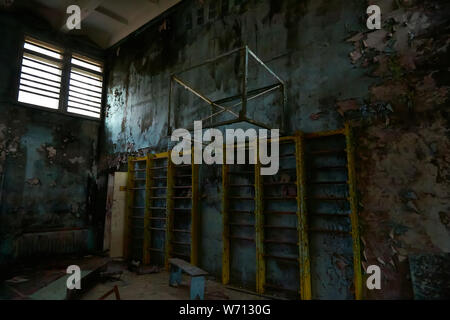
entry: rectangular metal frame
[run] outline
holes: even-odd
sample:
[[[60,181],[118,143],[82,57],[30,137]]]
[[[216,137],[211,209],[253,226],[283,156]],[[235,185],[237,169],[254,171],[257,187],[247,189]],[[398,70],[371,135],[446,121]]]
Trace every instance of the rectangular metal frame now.
[[[172,95],[175,84],[179,84],[187,90],[201,99],[211,107],[211,115],[201,120],[202,122],[206,120],[211,119],[220,114],[226,112],[232,114],[235,118],[231,120],[208,124],[203,126],[203,128],[210,128],[233,124],[233,123],[246,122],[267,129],[271,129],[270,125],[262,123],[248,117],[247,108],[248,101],[252,100],[276,90],[281,90],[282,98],[281,114],[279,128],[282,133],[284,129],[284,113],[287,102],[286,85],[284,81],[278,76],[260,59],[246,46],[244,46],[199,64],[183,70],[170,76],[169,96],[168,121],[168,135],[170,136],[172,132],[172,121],[171,117],[172,111]],[[243,67],[241,84],[242,94],[231,97],[224,98],[217,101],[213,101],[203,94],[182,80],[178,75],[209,64],[213,63],[239,52],[241,54],[242,64]],[[267,87],[249,91],[248,88],[249,58],[252,58],[276,79],[276,83]],[[239,102],[230,107],[226,107],[220,104],[225,102],[240,99]],[[237,113],[230,109],[238,106],[242,105],[241,110]],[[221,110],[212,114],[214,107],[218,108]],[[191,132],[194,129],[190,128]]]

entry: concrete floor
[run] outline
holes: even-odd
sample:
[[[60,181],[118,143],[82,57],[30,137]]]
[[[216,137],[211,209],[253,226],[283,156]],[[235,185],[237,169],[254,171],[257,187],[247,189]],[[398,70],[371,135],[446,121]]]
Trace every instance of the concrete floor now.
[[[177,288],[170,287],[168,284],[169,280],[169,273],[165,271],[159,273],[143,275],[138,275],[125,269],[123,273],[118,281],[107,281],[96,285],[90,290],[82,296],[81,300],[96,300],[102,296],[116,285],[118,286],[120,294],[121,300],[189,300],[189,277],[183,275],[183,281],[181,286]],[[206,285],[205,300],[260,300],[265,299],[259,296],[233,290],[227,288],[221,284],[213,280],[207,280]],[[115,300],[114,294],[104,300]]]

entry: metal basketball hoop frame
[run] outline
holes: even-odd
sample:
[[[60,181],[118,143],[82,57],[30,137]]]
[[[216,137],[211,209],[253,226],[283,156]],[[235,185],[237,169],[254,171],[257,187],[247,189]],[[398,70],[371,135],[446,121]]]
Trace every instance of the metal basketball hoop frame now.
[[[172,121],[171,117],[172,109],[172,95],[176,84],[181,86],[202,100],[210,106],[211,110],[211,114],[205,118],[196,120],[202,122],[203,128],[212,128],[241,122],[245,122],[267,129],[273,129],[267,124],[265,124],[248,117],[247,108],[248,101],[255,99],[275,91],[280,91],[282,97],[281,110],[279,129],[283,133],[284,113],[287,102],[286,86],[284,81],[274,72],[246,46],[244,46],[209,60],[202,63],[172,74],[170,78],[168,121],[168,135],[170,136],[172,132]],[[241,78],[242,93],[237,95],[228,97],[215,101],[213,101],[199,91],[195,89],[180,78],[180,74],[193,70],[231,56],[236,53],[240,53],[242,61],[242,80]],[[253,59],[267,71],[277,81],[274,84],[249,91],[248,89],[249,59]],[[233,119],[214,123],[213,118],[223,113],[228,113],[234,115]],[[240,101],[231,106],[223,106],[222,104],[238,100]],[[234,107],[242,106],[238,112],[232,110]],[[205,120],[210,120],[209,124],[203,125]],[[188,130],[194,131],[193,127]]]

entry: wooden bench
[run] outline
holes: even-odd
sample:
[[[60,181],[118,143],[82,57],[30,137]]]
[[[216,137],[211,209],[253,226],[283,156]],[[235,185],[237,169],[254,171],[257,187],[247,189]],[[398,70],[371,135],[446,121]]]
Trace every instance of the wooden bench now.
[[[204,300],[205,284],[205,276],[209,274],[205,271],[181,259],[173,258],[169,259],[170,271],[169,286],[177,287],[181,283],[182,273],[183,271],[191,277],[190,288],[190,300]]]

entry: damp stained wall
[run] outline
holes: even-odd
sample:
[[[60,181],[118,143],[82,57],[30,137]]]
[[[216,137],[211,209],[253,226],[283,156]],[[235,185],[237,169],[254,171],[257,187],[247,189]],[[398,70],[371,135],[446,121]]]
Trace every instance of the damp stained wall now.
[[[367,297],[380,299],[413,298],[409,267],[409,256],[424,254],[440,254],[450,251],[450,236],[449,217],[450,213],[449,104],[450,76],[449,72],[450,16],[450,1],[401,1],[397,4],[392,1],[371,1],[380,5],[383,13],[383,29],[365,35],[355,34],[350,41],[354,46],[350,58],[356,67],[363,70],[377,81],[364,96],[337,102],[338,110],[357,127],[357,157],[360,200],[360,222],[362,230],[364,265],[376,264],[380,266],[383,274],[382,283],[383,290],[367,292]]]
[[[31,15],[0,12],[0,19],[0,108],[0,194],[1,198],[0,209],[0,265],[11,263],[22,257],[18,256],[18,242],[24,233],[77,228],[88,229],[83,234],[84,249],[93,249],[95,244],[94,234],[96,217],[92,213],[92,200],[94,196],[96,171],[95,167],[97,150],[99,122],[91,121],[21,105],[16,103],[17,81],[20,68],[20,49],[23,43],[25,33],[32,35],[44,41],[53,41],[64,46],[77,44],[78,49],[85,48],[89,54],[99,53],[87,45],[82,45],[79,41],[72,39],[63,39],[58,34],[51,32],[49,26]],[[65,253],[72,253],[78,249],[72,246],[70,239],[66,239],[61,231],[61,241],[67,241],[66,248],[59,248]],[[27,246],[35,246],[40,254],[50,253],[52,248],[43,249],[46,243],[27,243]]]
[[[167,151],[169,75],[246,44],[287,83],[288,102],[284,120],[287,135],[297,131],[312,132],[342,128],[344,121],[351,121],[356,131],[356,153],[363,265],[377,264],[381,267],[384,290],[365,292],[366,298],[412,298],[408,254],[448,252],[450,243],[449,224],[449,198],[448,69],[449,19],[448,1],[323,1],[291,1],[250,1],[229,1],[228,12],[221,16],[220,9],[210,18],[209,1],[185,1],[109,51],[110,76],[108,82],[107,114],[103,133],[100,169],[105,172],[122,168],[128,153]],[[221,175],[219,167],[201,168],[201,267],[220,277],[221,267]],[[195,87],[213,98],[239,93],[238,85],[240,62],[235,58],[183,76]],[[193,122],[203,115],[200,103],[180,90],[174,93],[177,107],[172,125],[176,128]],[[277,123],[279,115],[274,101],[268,98],[250,107],[250,113],[265,121]],[[378,4],[382,7],[383,31],[368,31],[366,27],[366,9],[369,4]],[[252,70],[253,86],[264,85],[271,79],[261,70]],[[200,11],[204,19],[198,19]]]
[[[222,17],[218,11],[214,19],[209,18],[209,8],[195,1],[187,1],[143,31],[136,34],[120,45],[111,49],[109,57],[110,69],[104,138],[105,142],[102,163],[107,167],[116,167],[118,161],[126,159],[122,154],[145,148],[152,152],[167,151],[167,117],[170,74],[184,69],[242,46],[247,45],[283,79],[288,82],[288,103],[284,121],[288,133],[300,129],[307,131],[334,129],[343,126],[339,114],[333,110],[333,97],[355,95],[359,91],[366,91],[373,80],[362,77],[363,71],[352,68],[348,61],[349,44],[342,41],[347,35],[345,23],[357,27],[359,15],[354,13],[364,11],[363,4],[357,1],[346,2],[345,7],[341,5],[327,5],[325,1],[243,1],[241,5],[229,1],[229,12]],[[204,186],[202,192],[209,195],[201,200],[203,225],[212,227],[203,229],[202,265],[211,273],[219,274],[221,267],[221,247],[220,182],[221,176],[220,171],[211,168],[200,185]],[[214,99],[239,93],[240,56],[233,56],[223,62],[182,76],[197,89]],[[198,101],[183,92],[176,91],[174,104],[179,105],[172,124],[174,128],[189,126],[202,115],[203,110]],[[276,103],[269,100],[273,107],[273,113],[267,113],[267,103],[263,100],[249,108],[251,114],[259,113],[263,122],[276,124],[279,116]],[[267,85],[274,80],[263,70],[254,65],[250,72],[251,88]],[[355,80],[356,85],[346,86],[341,80],[344,71],[349,81]],[[198,10],[203,8],[204,24],[198,25]],[[309,117],[316,113],[322,114],[319,121],[311,121]],[[186,29],[188,13],[192,19],[192,28]]]

